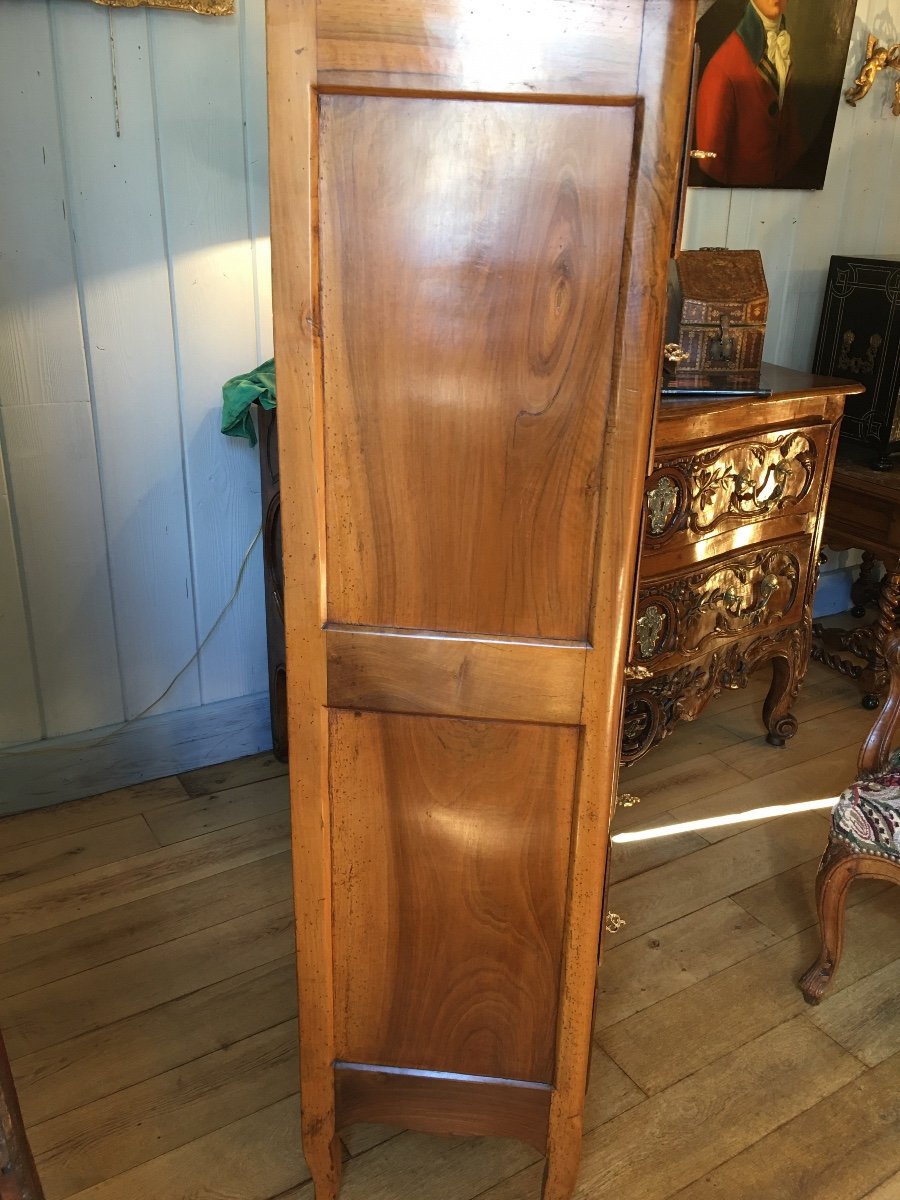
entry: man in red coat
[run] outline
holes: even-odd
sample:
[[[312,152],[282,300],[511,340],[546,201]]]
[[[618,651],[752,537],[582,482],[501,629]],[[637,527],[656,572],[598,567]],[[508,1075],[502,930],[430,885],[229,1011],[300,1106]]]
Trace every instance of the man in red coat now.
[[[696,113],[696,145],[699,150],[715,152],[716,158],[698,159],[698,164],[709,177],[726,186],[762,187],[777,185],[798,161],[804,148],[796,123],[791,84],[791,46],[783,15],[789,0],[751,0],[740,22],[711,58],[703,74],[698,91]]]

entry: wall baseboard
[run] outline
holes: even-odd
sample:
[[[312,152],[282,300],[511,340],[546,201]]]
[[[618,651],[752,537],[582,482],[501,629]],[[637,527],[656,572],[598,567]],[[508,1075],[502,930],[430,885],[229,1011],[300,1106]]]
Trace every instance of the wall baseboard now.
[[[0,751],[0,816],[32,810],[272,749],[268,692],[139,719],[126,725],[60,737]]]

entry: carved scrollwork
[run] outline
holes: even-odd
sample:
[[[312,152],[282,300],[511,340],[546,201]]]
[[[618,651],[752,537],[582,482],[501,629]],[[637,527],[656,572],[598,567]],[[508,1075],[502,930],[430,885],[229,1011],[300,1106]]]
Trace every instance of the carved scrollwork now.
[[[777,620],[789,612],[796,602],[802,574],[799,555],[778,547],[732,558],[713,567],[671,580],[657,581],[641,592],[637,632],[640,657],[644,660],[669,652],[692,653],[703,649],[714,640],[735,635]]]
[[[711,653],[701,660],[646,681],[636,682],[627,689],[622,755],[623,763],[633,762],[668,735],[680,720],[694,720],[712,697],[722,690],[746,687],[753,671],[763,662],[774,659],[773,683],[763,709],[763,719],[772,742],[781,743],[796,732],[797,723],[790,711],[808,662],[811,618],[806,606],[802,621],[772,635],[758,634]]]
[[[659,515],[654,522],[652,506],[648,535],[651,544],[659,544],[679,530],[687,530],[696,535],[707,535],[723,522],[738,522],[749,518],[760,518],[803,502],[815,480],[818,452],[815,442],[802,431],[792,431],[771,440],[757,440],[715,447],[700,454],[668,461],[659,466],[653,476],[654,488],[648,495],[648,503],[667,478],[677,487],[684,480],[684,498],[665,520],[671,502],[665,489],[653,502]]]

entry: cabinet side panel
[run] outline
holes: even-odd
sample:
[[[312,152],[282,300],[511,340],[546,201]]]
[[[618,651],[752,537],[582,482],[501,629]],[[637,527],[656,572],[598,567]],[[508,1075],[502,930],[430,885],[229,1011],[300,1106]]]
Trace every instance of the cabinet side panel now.
[[[328,94],[320,98],[320,168],[329,620],[344,623],[545,638],[583,639],[589,624],[598,464],[606,418],[634,130],[634,110],[628,106],[528,103]]]
[[[551,1083],[574,787],[579,735],[578,728],[331,710],[330,769],[332,815],[336,1056],[345,1061]]]

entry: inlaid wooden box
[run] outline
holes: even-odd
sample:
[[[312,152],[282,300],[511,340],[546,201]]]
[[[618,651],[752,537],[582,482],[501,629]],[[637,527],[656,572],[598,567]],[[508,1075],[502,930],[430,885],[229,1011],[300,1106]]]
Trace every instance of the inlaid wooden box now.
[[[682,252],[670,261],[668,288],[668,325],[667,342],[678,344],[684,356],[680,362],[670,362],[669,372],[676,377],[697,374],[734,374],[758,375],[761,364],[768,308],[768,292],[759,251],[716,248]]]

